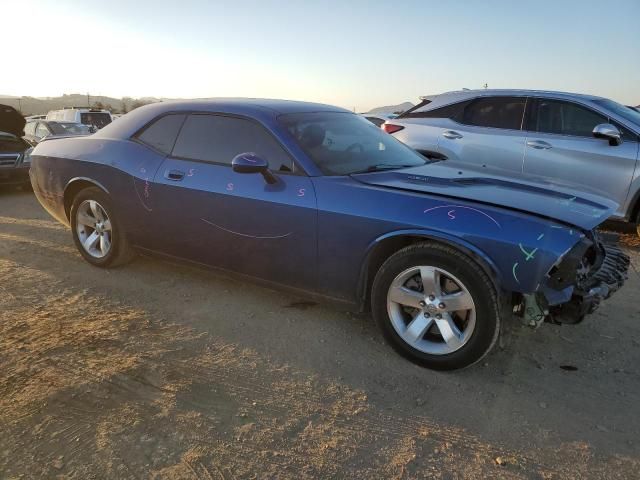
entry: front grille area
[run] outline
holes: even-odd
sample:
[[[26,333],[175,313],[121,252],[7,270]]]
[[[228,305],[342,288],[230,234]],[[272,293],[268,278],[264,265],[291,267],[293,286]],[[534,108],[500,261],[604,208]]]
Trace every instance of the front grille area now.
[[[19,154],[0,154],[0,167],[15,167],[20,156]]]

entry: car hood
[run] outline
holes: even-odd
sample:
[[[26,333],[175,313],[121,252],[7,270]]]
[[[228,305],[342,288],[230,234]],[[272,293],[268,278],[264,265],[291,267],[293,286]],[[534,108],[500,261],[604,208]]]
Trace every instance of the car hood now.
[[[8,133],[17,137],[22,137],[24,134],[24,127],[26,122],[23,116],[10,106],[0,104],[0,131]]]
[[[392,171],[358,174],[351,175],[355,180],[372,185],[417,192],[421,192],[483,203],[490,205],[512,209],[548,218],[587,230],[591,230],[609,218],[618,206],[615,202],[592,192],[585,192],[583,188],[522,176],[508,176],[486,172],[481,175],[477,172],[456,167],[448,166],[444,163],[438,163]]]

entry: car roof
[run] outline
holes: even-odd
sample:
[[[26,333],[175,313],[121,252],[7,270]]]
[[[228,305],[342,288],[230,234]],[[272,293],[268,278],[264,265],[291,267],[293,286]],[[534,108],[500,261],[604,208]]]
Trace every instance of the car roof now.
[[[467,96],[502,96],[517,95],[515,96],[530,95],[539,96],[543,95],[564,96],[572,98],[576,98],[577,97],[592,100],[603,99],[603,97],[587,94],[559,91],[545,90],[523,89],[463,89],[465,90],[450,91],[435,95],[422,96],[421,99],[431,99],[446,95]]]
[[[156,103],[152,105],[160,105],[188,110],[191,109],[204,111],[219,112],[223,110],[235,110],[242,109],[248,113],[253,110],[255,112],[269,110],[274,113],[279,114],[326,111],[349,111],[339,107],[318,103],[301,101],[274,99],[250,98],[213,98],[209,99],[187,100],[176,100]]]
[[[348,110],[338,107],[317,103],[287,100],[247,98],[211,98],[213,99],[189,100],[175,100],[159,102],[143,106],[132,111],[98,131],[93,137],[114,138],[128,138],[158,116],[166,113],[189,112],[216,113],[245,116],[268,122],[283,114],[315,112],[340,112],[353,113]]]
[[[477,89],[473,90],[465,89],[466,90],[450,91],[435,95],[420,96],[421,101],[428,100],[431,102],[413,111],[422,111],[429,110],[452,103],[469,99],[485,96],[548,96],[561,99],[581,99],[587,101],[600,100],[605,98],[593,95],[567,92],[546,90],[510,89]]]

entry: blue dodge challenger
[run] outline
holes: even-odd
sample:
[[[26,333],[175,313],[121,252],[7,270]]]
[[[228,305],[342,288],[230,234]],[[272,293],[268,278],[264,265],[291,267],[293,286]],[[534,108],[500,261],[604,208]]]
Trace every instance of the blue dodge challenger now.
[[[358,115],[336,107],[302,102],[244,99],[158,103],[140,108],[88,137],[45,140],[31,152],[31,182],[38,199],[48,212],[69,227],[80,254],[96,267],[113,267],[129,261],[137,250],[230,271],[319,298],[335,300],[359,310],[369,310],[392,346],[412,361],[433,369],[455,369],[473,364],[486,355],[498,338],[502,321],[514,314],[533,327],[543,322],[578,323],[623,284],[630,261],[614,244],[606,242],[593,230],[616,210],[616,203],[591,193],[579,193],[568,187],[467,172],[430,162]]]

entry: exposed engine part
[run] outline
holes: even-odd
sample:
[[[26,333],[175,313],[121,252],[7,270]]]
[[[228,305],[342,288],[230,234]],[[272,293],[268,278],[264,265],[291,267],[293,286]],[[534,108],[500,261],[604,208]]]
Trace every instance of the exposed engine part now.
[[[514,308],[514,314],[521,317],[524,324],[533,328],[538,328],[545,320],[549,314],[548,307],[540,305],[546,303],[538,294],[527,294],[522,296],[521,301]]]
[[[630,258],[614,243],[609,241],[605,243],[596,237],[594,247],[586,249],[583,257],[577,263],[574,252],[580,252],[582,248],[572,250],[563,261],[550,274],[550,286],[556,286],[565,284],[552,279],[553,275],[561,275],[557,272],[568,272],[568,265],[575,267],[575,288],[570,301],[550,308],[550,320],[555,323],[566,323],[573,324],[581,322],[587,314],[593,313],[599,306],[601,301],[607,298],[621,287],[628,276],[628,271],[630,264]]]

